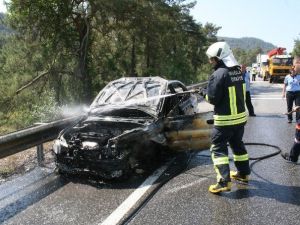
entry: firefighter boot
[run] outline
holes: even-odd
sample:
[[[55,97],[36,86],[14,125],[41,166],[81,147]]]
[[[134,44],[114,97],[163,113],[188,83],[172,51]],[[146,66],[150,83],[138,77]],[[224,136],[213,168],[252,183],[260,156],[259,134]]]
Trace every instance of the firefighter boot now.
[[[298,162],[291,158],[291,157],[289,153],[281,153],[282,158],[286,160],[288,162],[295,164]]]
[[[217,194],[223,192],[227,192],[231,191],[231,189],[232,183],[230,182],[219,182],[213,185],[210,185],[209,190],[209,192],[214,193],[212,194]]]
[[[248,183],[249,179],[249,175],[242,175],[237,171],[230,171],[230,178],[234,180],[239,181],[246,183]]]

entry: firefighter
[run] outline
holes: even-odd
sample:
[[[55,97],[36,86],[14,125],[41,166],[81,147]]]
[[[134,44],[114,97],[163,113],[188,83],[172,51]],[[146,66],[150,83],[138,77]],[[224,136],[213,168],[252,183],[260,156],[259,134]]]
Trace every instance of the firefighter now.
[[[300,120],[298,120],[296,124],[295,130],[295,134],[294,143],[289,153],[281,153],[281,156],[287,161],[293,163],[297,163],[298,159],[299,159],[300,151]],[[292,111],[287,114],[292,114],[292,112],[300,112],[300,106],[296,106]]]
[[[209,62],[214,66],[214,72],[210,77],[208,83],[206,97],[205,95],[206,100],[214,106],[214,126],[212,132],[211,145],[210,149],[212,159],[217,176],[217,183],[209,187],[209,192],[214,193],[218,193],[232,190],[231,189],[231,179],[241,181],[247,183],[249,179],[250,170],[249,163],[249,158],[243,142],[244,127],[247,120],[247,116],[245,110],[245,105],[246,89],[241,70],[229,46],[226,42],[216,42],[209,47],[206,53],[209,59]],[[228,142],[233,152],[233,158],[237,171],[230,171],[227,144]]]

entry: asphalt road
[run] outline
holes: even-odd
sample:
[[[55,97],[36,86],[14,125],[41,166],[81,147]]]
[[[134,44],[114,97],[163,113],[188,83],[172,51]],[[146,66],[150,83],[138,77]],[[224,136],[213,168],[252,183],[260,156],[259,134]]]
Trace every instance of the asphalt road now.
[[[260,161],[251,161],[251,180],[248,185],[234,183],[232,192],[219,195],[213,195],[207,191],[209,185],[215,182],[215,174],[208,150],[193,155],[189,158],[184,158],[168,170],[164,171],[164,177],[172,174],[171,168],[176,170],[176,165],[188,163],[186,170],[167,182],[135,215],[131,220],[126,223],[131,225],[144,224],[232,224],[240,225],[249,224],[300,224],[299,206],[300,202],[300,165],[296,165],[285,162],[279,155]],[[0,223],[7,224],[102,224],[118,208],[135,192],[149,186],[147,193],[159,185],[159,181],[154,180],[154,185],[139,186],[146,180],[142,177],[133,177],[130,181],[123,183],[105,183],[63,178],[55,175],[48,169],[39,169],[23,177],[0,186]],[[287,119],[283,114],[286,109],[285,100],[281,98],[281,92],[282,84],[271,84],[267,82],[257,81],[252,84],[252,99],[257,117],[250,117],[246,126],[244,138],[245,143],[264,143],[278,146],[284,151],[288,151],[293,143],[295,122],[288,124]],[[271,147],[260,145],[247,145],[250,157],[264,156],[277,150]],[[234,168],[232,162],[230,167]],[[140,199],[137,204],[141,203]]]

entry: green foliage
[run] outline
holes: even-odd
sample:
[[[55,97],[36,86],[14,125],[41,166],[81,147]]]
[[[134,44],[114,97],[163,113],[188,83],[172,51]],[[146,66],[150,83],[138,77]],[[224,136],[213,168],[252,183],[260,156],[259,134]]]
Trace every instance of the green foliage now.
[[[238,48],[234,49],[233,48],[233,52],[235,56],[235,57],[240,64],[244,64],[251,67],[252,63],[256,62],[256,58],[259,53],[263,53],[261,48],[257,48],[246,50]]]
[[[31,108],[32,108],[27,117],[29,124],[32,122],[41,122],[58,119],[57,118],[61,115],[60,114],[59,108],[56,101],[55,100],[55,94],[54,90],[49,90],[45,91],[39,96],[38,101],[33,104]]]
[[[9,125],[17,129],[33,123],[55,118],[56,112],[55,108],[65,104],[82,103],[90,103],[94,97],[109,81],[125,76],[160,76],[170,79],[178,79],[188,84],[195,83],[201,80],[205,80],[211,71],[211,66],[207,64],[206,49],[213,42],[217,40],[216,33],[221,28],[209,23],[204,26],[194,21],[188,12],[195,3],[184,3],[191,1],[177,0],[104,0],[95,1],[81,0],[77,1],[45,0],[30,1],[26,0],[10,0],[8,9],[7,22],[14,31],[0,39],[0,56],[1,66],[0,77],[0,122],[2,127]]]
[[[294,48],[292,54],[293,56],[298,55],[296,56],[300,56],[300,40],[298,39],[297,38],[294,42]]]
[[[52,120],[59,115],[58,110],[62,105],[68,105],[85,103],[89,104],[99,91],[111,80],[126,76],[161,76],[168,79],[178,79],[187,84],[195,83],[206,80],[212,74],[212,68],[207,59],[205,53],[208,46],[217,40],[217,34],[220,27],[210,23],[203,25],[194,21],[188,12],[195,3],[184,0],[100,0],[96,1],[82,0],[39,0],[35,1],[23,0],[10,0],[6,19],[1,13],[0,36],[0,132],[7,132],[15,129],[19,129],[37,122]],[[236,39],[224,38],[231,46],[237,59],[241,63],[249,65],[256,60],[256,54],[271,50],[274,46],[258,39],[248,38]],[[295,49],[299,48],[299,43],[295,42]]]
[[[44,55],[40,45],[35,42],[29,42],[21,39],[15,36],[11,36],[6,39],[6,43],[1,50],[0,58],[1,62],[0,79],[0,124],[1,128],[0,132],[8,132],[14,129],[19,129],[37,122],[49,120],[55,118],[54,111],[49,108],[55,108],[57,104],[57,100],[53,101],[53,97],[55,93],[49,84],[51,84],[51,74],[47,77],[43,77],[38,80],[38,82],[32,84],[30,88],[24,90],[17,94],[17,90],[38,75],[38,71],[43,71],[47,69],[46,59],[49,55],[48,54]]]
[[[194,21],[188,12],[196,3],[184,0],[101,0],[97,1],[81,0],[39,0],[35,1],[23,0],[10,0],[6,19],[0,14],[1,21],[0,50],[0,121],[1,129],[7,131],[20,128],[38,122],[54,119],[57,115],[57,109],[63,105],[82,103],[89,104],[99,91],[111,80],[126,76],[161,76],[168,79],[177,79],[189,84],[207,80],[212,71],[205,54],[207,47],[217,40],[217,33],[220,27],[210,23],[203,25]],[[231,46],[237,59],[241,63],[249,65],[254,62],[257,54],[270,50],[273,46],[258,39],[248,38],[236,39],[224,38]]]
[[[0,115],[0,126],[1,128],[0,133],[6,133],[12,130],[17,130],[31,125],[38,122],[42,122],[51,121],[55,119],[59,118],[60,115],[54,95],[54,91],[41,91],[43,92],[35,91],[24,91],[20,96],[10,99],[9,108],[6,108],[7,111],[5,113],[1,112]]]

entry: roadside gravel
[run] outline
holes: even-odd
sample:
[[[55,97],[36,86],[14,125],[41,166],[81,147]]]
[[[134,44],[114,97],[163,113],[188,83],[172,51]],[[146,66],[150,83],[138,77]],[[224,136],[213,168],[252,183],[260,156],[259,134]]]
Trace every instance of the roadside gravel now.
[[[38,166],[37,157],[37,152],[36,147],[29,149],[7,157],[2,159],[0,159],[0,184],[13,179],[33,169]],[[51,151],[52,143],[54,142],[48,142],[43,145],[44,147],[44,166],[54,168],[54,159],[53,155]]]

